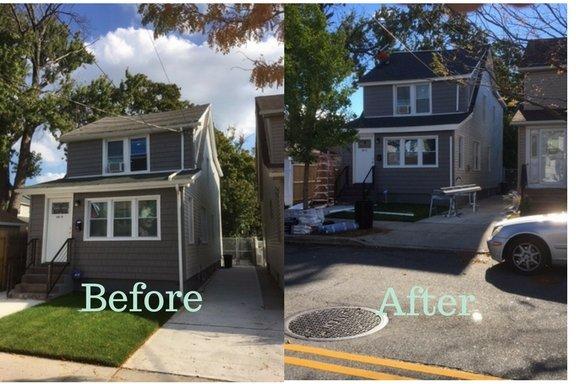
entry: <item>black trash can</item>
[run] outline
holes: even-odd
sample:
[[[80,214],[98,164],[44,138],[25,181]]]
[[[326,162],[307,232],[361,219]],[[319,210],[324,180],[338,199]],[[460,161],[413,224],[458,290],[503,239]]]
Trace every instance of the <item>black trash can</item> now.
[[[369,229],[373,227],[373,221],[374,205],[372,201],[367,200],[355,201],[355,220],[358,225],[360,229]]]
[[[233,256],[229,254],[225,254],[224,257],[224,268],[232,268],[233,258]]]

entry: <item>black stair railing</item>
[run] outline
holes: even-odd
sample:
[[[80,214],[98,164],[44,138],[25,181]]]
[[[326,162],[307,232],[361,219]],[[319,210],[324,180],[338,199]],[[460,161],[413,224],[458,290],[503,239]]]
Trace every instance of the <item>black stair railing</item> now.
[[[47,282],[46,299],[54,288],[60,278],[67,267],[71,263],[73,238],[68,238],[56,253],[52,260],[48,262],[48,271]],[[59,268],[59,272],[55,270]]]
[[[363,200],[367,200],[365,199],[367,198],[369,193],[371,193],[372,189],[373,189],[375,172],[375,166],[373,165],[368,172],[365,177],[362,183],[362,192]],[[368,183],[367,182],[368,178],[371,174],[372,176],[372,182]]]

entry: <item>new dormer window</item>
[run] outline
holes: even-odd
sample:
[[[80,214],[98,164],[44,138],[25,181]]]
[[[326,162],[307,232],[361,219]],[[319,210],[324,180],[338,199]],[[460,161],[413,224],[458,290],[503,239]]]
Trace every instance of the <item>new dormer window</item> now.
[[[428,114],[431,112],[431,90],[430,83],[418,83],[420,84],[398,85],[395,86],[395,105],[394,109],[395,115],[405,115]]]
[[[103,160],[104,174],[130,173],[137,172],[146,172],[149,168],[149,145],[147,137],[139,137],[135,138],[113,139],[104,141],[104,158]]]

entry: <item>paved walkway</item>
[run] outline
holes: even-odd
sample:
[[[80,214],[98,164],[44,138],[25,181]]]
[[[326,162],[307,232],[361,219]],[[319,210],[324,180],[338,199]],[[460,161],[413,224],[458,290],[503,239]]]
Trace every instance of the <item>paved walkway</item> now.
[[[383,230],[377,233],[356,237],[332,235],[327,236],[321,235],[285,236],[288,243],[309,243],[351,245],[355,245],[375,247],[449,251],[458,252],[488,253],[486,241],[491,234],[494,224],[506,217],[506,205],[501,196],[494,196],[479,201],[479,209],[475,214],[470,207],[460,209],[461,215],[456,217],[446,217],[438,215],[415,222],[374,221],[374,228]]]
[[[259,275],[255,267],[249,266],[235,266],[234,268],[218,270],[203,291],[203,307],[199,312],[191,313],[182,310],[174,316],[143,345],[122,367],[126,368],[175,374],[204,377],[222,381],[283,381],[283,315],[281,295],[277,295],[275,300],[269,293],[275,289],[270,281]]]
[[[205,378],[165,374],[154,372],[141,371],[122,368],[115,368],[35,357],[5,353],[0,353],[0,381],[121,381],[139,382],[198,381],[210,381]]]
[[[39,304],[44,302],[40,300],[26,299],[8,299],[6,290],[5,292],[0,292],[0,318],[1,318]]]
[[[375,221],[374,226],[381,229],[386,229],[390,231],[382,234],[364,236],[358,239],[370,245],[378,245],[392,247],[451,250],[458,251],[484,253],[488,251],[486,242],[490,235],[494,224],[506,217],[505,209],[506,205],[500,195],[480,200],[480,206],[475,214],[471,207],[460,209],[461,215],[457,217],[446,217],[439,215],[424,219],[414,223]]]

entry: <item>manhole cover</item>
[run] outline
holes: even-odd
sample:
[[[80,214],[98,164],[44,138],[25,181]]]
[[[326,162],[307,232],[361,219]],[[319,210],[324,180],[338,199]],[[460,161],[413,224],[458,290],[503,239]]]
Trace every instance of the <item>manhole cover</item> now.
[[[370,308],[352,307],[333,307],[329,308],[308,311],[295,315],[287,319],[285,323],[285,331],[287,335],[296,338],[317,341],[330,341],[354,338],[364,336],[375,332],[383,328],[388,323],[388,319],[386,315]]]

